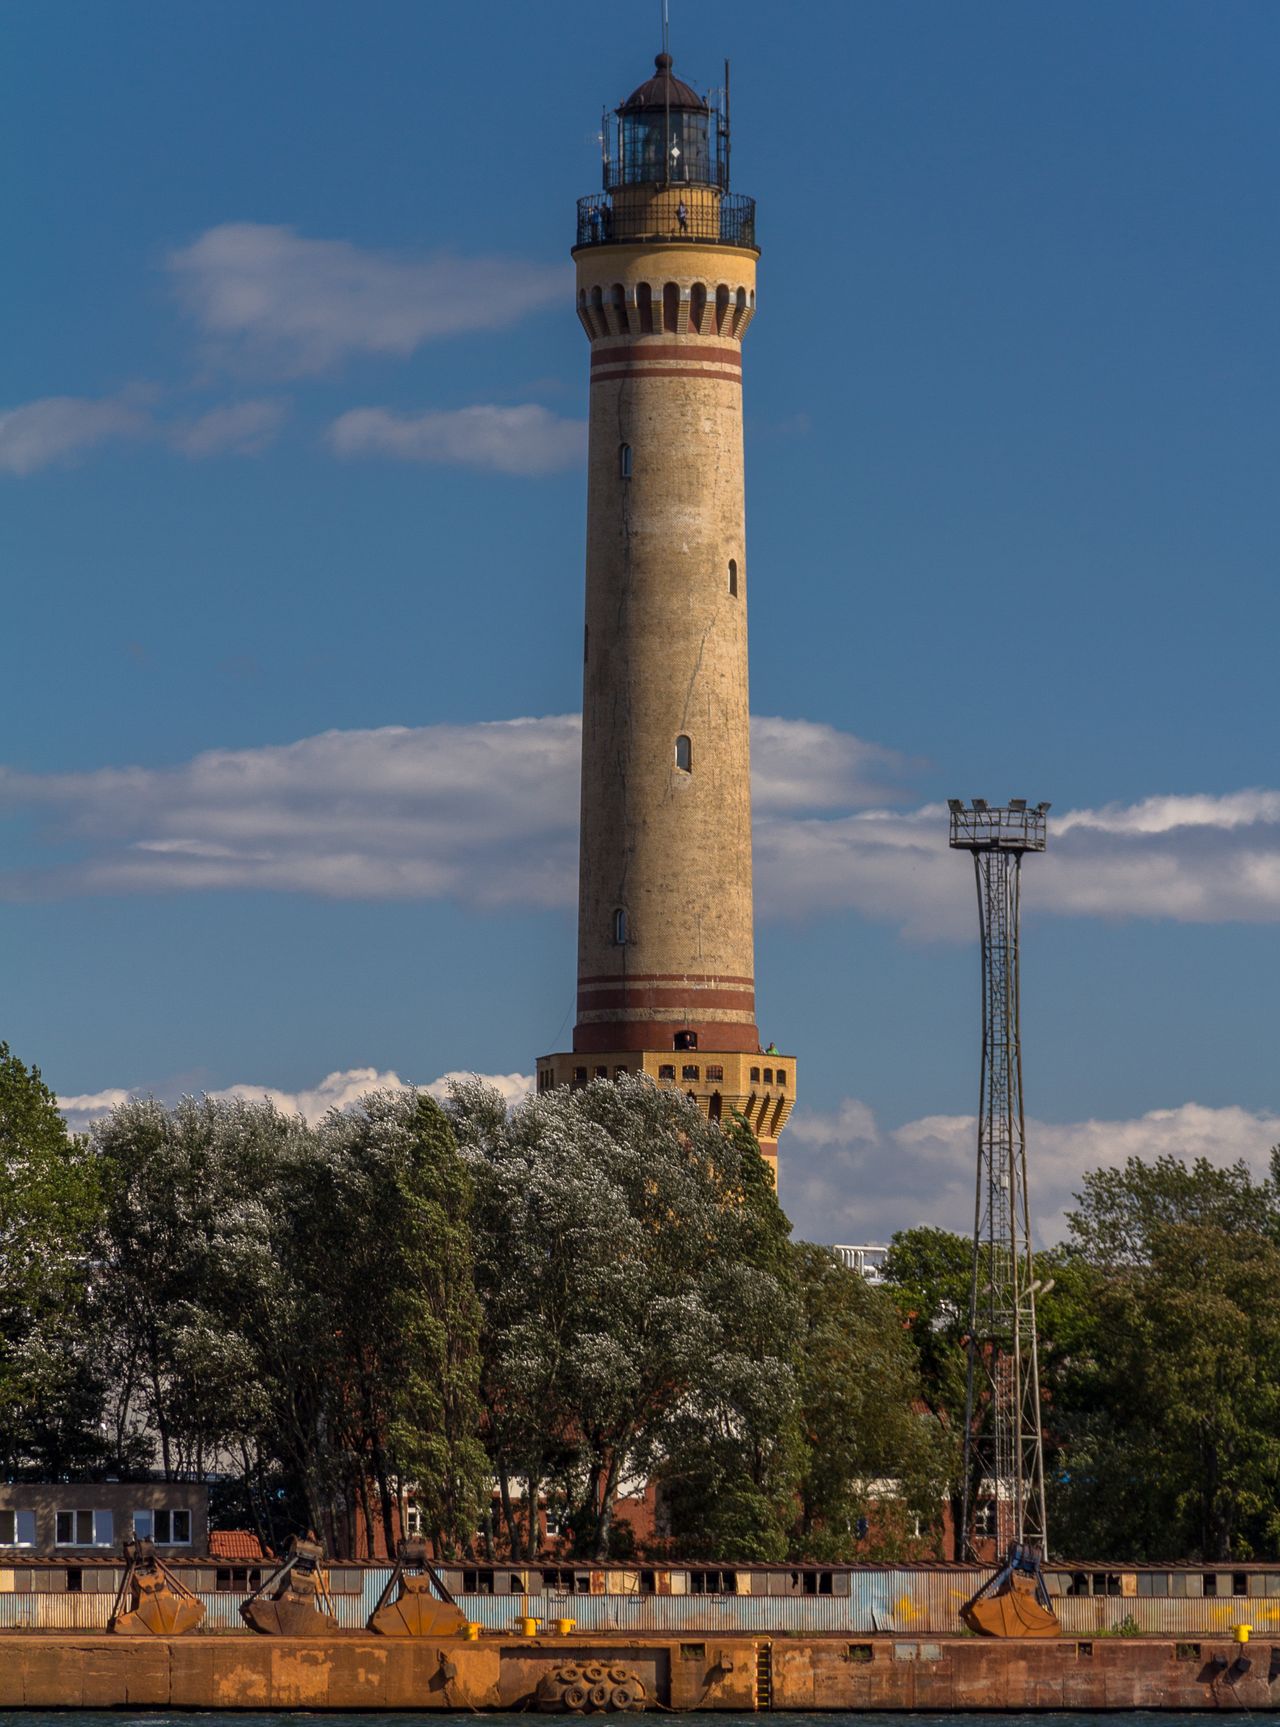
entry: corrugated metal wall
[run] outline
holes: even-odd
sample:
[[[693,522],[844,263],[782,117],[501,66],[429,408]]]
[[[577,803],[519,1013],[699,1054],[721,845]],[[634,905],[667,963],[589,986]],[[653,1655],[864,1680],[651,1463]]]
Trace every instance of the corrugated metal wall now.
[[[985,1571],[899,1569],[850,1573],[848,1595],[636,1595],[613,1593],[579,1594],[459,1594],[456,1598],[464,1616],[492,1631],[512,1631],[526,1611],[551,1629],[560,1617],[572,1619],[582,1632],[653,1633],[844,1633],[849,1635],[955,1633],[960,1629],[959,1609],[990,1573]],[[1189,1639],[1228,1632],[1237,1624],[1250,1623],[1260,1633],[1280,1633],[1280,1597],[1221,1597],[1055,1596],[1054,1604],[1066,1636],[1087,1637],[1117,1632],[1128,1622],[1144,1633]],[[121,1572],[103,1569],[88,1590],[36,1588],[28,1592],[0,1591],[0,1629],[104,1629]],[[349,1630],[363,1629],[390,1577],[388,1566],[346,1569],[334,1581],[361,1587],[336,1589],[331,1598],[340,1626]],[[203,1631],[242,1630],[239,1609],[245,1592],[196,1591],[206,1610]]]

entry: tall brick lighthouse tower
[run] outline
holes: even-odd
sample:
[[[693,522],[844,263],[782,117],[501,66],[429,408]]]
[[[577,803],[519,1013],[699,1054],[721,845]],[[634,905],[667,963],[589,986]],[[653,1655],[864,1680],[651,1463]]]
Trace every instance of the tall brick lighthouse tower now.
[[[591,343],[577,1007],[572,1052],[538,1060],[538,1089],[638,1071],[689,1093],[714,1120],[741,1111],[772,1160],[795,1095],[795,1059],[762,1047],[755,1008],[747,638],[748,569],[744,520],[742,342],[756,309],[754,200],[730,194],[728,100],[706,100],[676,77],[666,53],[604,129],[604,192],[578,200],[577,313]]]

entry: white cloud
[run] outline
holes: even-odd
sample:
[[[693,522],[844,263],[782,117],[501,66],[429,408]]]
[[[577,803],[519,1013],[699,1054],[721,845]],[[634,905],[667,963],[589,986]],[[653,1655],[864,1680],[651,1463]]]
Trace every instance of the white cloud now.
[[[753,797],[755,810],[778,814],[836,808],[853,808],[875,803],[901,801],[903,781],[921,767],[894,750],[867,741],[823,723],[753,715],[751,736]]]
[[[332,1109],[346,1109],[370,1091],[407,1089],[411,1086],[392,1070],[360,1067],[331,1073],[313,1088],[293,1092],[265,1085],[241,1083],[208,1092],[208,1096],[254,1102],[269,1101],[281,1114],[298,1115],[315,1125]],[[74,1131],[83,1131],[90,1124],[133,1097],[150,1094],[113,1087],[97,1093],[58,1099],[59,1108]],[[532,1091],[533,1076],[517,1073],[475,1076],[455,1069],[418,1088],[441,1101],[447,1096],[451,1082],[476,1077],[498,1090],[509,1104],[518,1103]]]
[[[95,1093],[58,1097],[58,1106],[72,1131],[77,1133],[85,1131],[91,1123],[128,1100],[134,1094],[123,1088],[109,1088]]]
[[[847,1098],[837,1111],[824,1113],[798,1106],[781,1144],[780,1179],[782,1202],[800,1236],[821,1241],[884,1242],[896,1230],[927,1222],[966,1235],[972,1232],[976,1159],[976,1120],[967,1116],[930,1116],[882,1130],[867,1105]],[[1202,1156],[1220,1168],[1243,1159],[1259,1176],[1267,1174],[1270,1148],[1280,1140],[1280,1112],[1208,1107],[1191,1102],[1129,1119],[1054,1123],[1027,1121],[1029,1183],[1035,1244],[1043,1247],[1064,1238],[1064,1215],[1088,1170],[1122,1165],[1131,1155],[1148,1160],[1166,1154],[1188,1161]]]
[[[462,258],[444,252],[416,258],[360,248],[346,241],[309,239],[290,227],[231,222],[211,229],[187,246],[171,253],[167,262],[182,303],[208,337],[229,358],[291,374],[316,373],[354,354],[407,356],[426,341],[470,331],[505,326],[569,293],[568,267],[497,257]]]
[[[244,401],[212,409],[192,421],[173,425],[169,431],[170,442],[182,453],[195,459],[227,454],[247,456],[261,454],[276,437],[288,413],[288,403],[278,399],[263,398]]]
[[[0,810],[44,812],[63,838],[87,849],[88,857],[63,869],[0,882],[0,893],[161,891],[230,888],[287,890],[338,898],[455,898],[474,904],[560,905],[571,902],[576,862],[575,819],[579,739],[576,716],[486,724],[325,733],[290,745],[205,753],[172,770],[106,769],[82,775],[26,776],[0,770]]]
[[[59,396],[39,399],[0,412],[0,471],[23,476],[58,462],[67,462],[103,443],[144,434],[149,426],[148,417],[133,404],[120,398],[94,398]]]
[[[578,465],[585,459],[586,425],[583,421],[563,419],[536,404],[502,406],[479,404],[455,410],[434,410],[408,416],[375,407],[353,409],[343,414],[329,426],[328,439],[333,452],[345,458],[378,456],[429,464],[451,464],[494,469],[501,472],[526,475],[542,474]]]
[[[0,898],[41,897],[72,893],[240,889],[290,891],[339,898],[451,898],[473,905],[568,906],[575,894],[580,723],[576,715],[461,725],[329,732],[284,745],[205,753],[169,769],[109,768],[78,774],[28,775],[0,767],[0,814],[42,816],[52,864],[0,875]],[[972,876],[966,860],[949,852],[944,805],[893,811],[882,804],[912,765],[893,752],[812,722],[763,717],[753,721],[756,876],[762,910],[821,916],[848,911],[895,924],[912,937],[972,940]],[[1264,791],[1162,798],[1051,817],[1049,853],[1027,863],[1026,903],[1037,912],[1073,916],[1167,918],[1183,922],[1280,921],[1280,793]]]

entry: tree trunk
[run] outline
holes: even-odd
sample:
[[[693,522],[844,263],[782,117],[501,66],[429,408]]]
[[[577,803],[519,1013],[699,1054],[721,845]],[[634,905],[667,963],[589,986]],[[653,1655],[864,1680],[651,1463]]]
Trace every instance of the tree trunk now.
[[[526,1481],[528,1517],[526,1556],[531,1563],[536,1560],[540,1544],[539,1495],[540,1476],[536,1464],[530,1463],[527,1468]]]
[[[501,1506],[508,1535],[510,1550],[513,1558],[518,1558],[520,1550],[518,1529],[515,1521],[510,1492],[509,1480],[504,1467],[498,1473]]]

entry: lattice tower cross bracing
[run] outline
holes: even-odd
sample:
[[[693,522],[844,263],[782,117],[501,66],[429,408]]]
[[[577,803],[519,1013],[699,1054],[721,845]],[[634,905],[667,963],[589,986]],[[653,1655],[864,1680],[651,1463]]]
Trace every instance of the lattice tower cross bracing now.
[[[1029,809],[1023,799],[995,808],[976,798],[971,809],[952,799],[950,846],[972,852],[980,922],[982,981],[982,1047],[966,1401],[962,1539],[965,1555],[976,1557],[976,1541],[993,1536],[998,1556],[1017,1543],[1048,1555],[1035,1303],[1037,1288],[1031,1242],[1021,1056],[1019,985],[1019,917],[1022,856],[1045,850],[1047,803]],[[986,1529],[975,1529],[980,1501],[992,1505]]]

